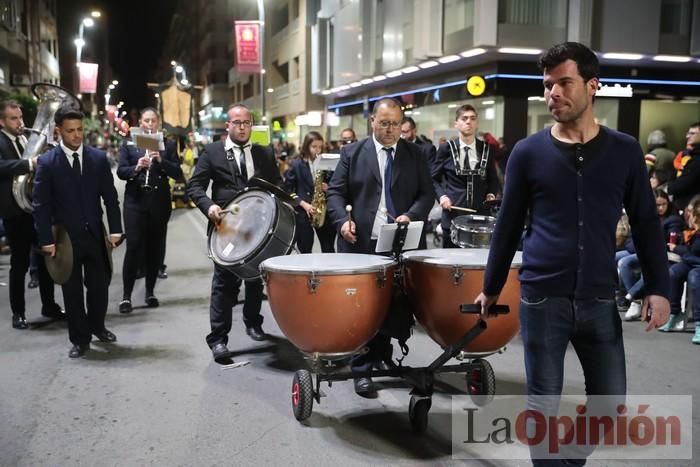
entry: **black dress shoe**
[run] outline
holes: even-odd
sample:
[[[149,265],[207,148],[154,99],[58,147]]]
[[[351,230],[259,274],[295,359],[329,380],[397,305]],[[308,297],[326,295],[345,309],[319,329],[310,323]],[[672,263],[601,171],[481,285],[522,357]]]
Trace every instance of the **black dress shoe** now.
[[[27,285],[27,288],[32,289],[37,288],[39,284],[39,282],[37,278],[31,278]]]
[[[102,342],[116,342],[117,338],[115,334],[105,328],[105,329],[100,332],[97,332],[93,334]]]
[[[119,312],[123,314],[127,314],[132,312],[133,310],[130,300],[122,300],[119,304]]]
[[[168,275],[166,271],[167,266],[163,265],[159,270],[158,275],[157,277],[160,279],[167,279],[168,277]]]
[[[266,340],[266,336],[264,332],[261,327],[262,326],[254,326],[250,327],[247,327],[246,330],[247,335],[252,339],[256,341],[262,341]]]
[[[65,312],[58,304],[54,304],[54,305],[48,308],[42,310],[42,316],[53,319],[58,320],[65,319]]]
[[[69,358],[78,358],[84,355],[85,355],[86,351],[89,350],[90,346],[89,343],[87,344],[76,344],[70,349],[69,354]]]
[[[151,294],[146,296],[145,300],[146,304],[146,306],[150,308],[154,308],[159,307],[159,300],[153,295]]]
[[[12,327],[15,329],[28,329],[28,325],[25,318],[21,316],[13,314],[12,319]]]
[[[211,348],[214,360],[217,361],[221,359],[230,358],[231,353],[225,344],[220,343]]]
[[[371,378],[354,378],[354,387],[355,391],[359,396],[367,398],[371,398],[376,397],[376,391],[373,382]]]

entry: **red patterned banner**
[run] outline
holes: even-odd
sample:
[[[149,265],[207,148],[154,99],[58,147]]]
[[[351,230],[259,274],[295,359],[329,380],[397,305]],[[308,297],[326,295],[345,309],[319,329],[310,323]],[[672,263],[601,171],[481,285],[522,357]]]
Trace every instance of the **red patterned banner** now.
[[[235,62],[236,68],[239,73],[260,73],[262,68],[261,60],[260,25],[258,21],[235,21],[235,41],[234,45],[236,52]]]
[[[78,64],[79,72],[79,92],[89,94],[96,93],[98,70],[98,64],[82,62]]]

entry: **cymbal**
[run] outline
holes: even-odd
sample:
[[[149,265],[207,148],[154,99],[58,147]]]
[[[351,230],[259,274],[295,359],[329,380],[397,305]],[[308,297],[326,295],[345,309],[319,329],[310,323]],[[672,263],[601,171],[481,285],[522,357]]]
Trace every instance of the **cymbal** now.
[[[63,226],[56,225],[52,227],[54,234],[54,238],[56,250],[55,256],[45,256],[45,263],[47,270],[53,281],[57,284],[62,285],[66,283],[72,274],[73,264],[73,247],[69,235]]]

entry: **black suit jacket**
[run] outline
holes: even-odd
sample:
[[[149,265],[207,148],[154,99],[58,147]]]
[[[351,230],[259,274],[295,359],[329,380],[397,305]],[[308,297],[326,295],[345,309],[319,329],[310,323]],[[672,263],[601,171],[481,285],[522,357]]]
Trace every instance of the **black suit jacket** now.
[[[12,194],[12,186],[14,176],[29,173],[31,162],[27,159],[22,159],[17,155],[17,151],[12,141],[4,133],[0,131],[0,218],[10,219],[20,215],[24,212],[17,204]]]
[[[305,201],[311,203],[314,191],[314,175],[308,165],[307,162],[300,158],[292,160],[288,169],[285,173],[285,186],[290,193],[296,193],[299,201]]]
[[[338,245],[339,252],[370,253],[370,237],[381,196],[382,184],[376,150],[372,136],[343,147],[339,161],[327,192],[327,203],[329,215],[338,232],[348,217],[345,208],[348,204],[352,205],[352,217],[356,225],[357,243],[352,245],[339,236]],[[412,221],[425,221],[434,202],[434,191],[431,183],[429,166],[424,152],[415,144],[399,140],[394,158],[391,189],[397,216],[406,214]]]
[[[137,160],[144,156],[145,150],[137,148],[132,142],[128,141],[120,147],[120,157],[117,175],[120,179],[127,181],[124,196],[124,208],[146,211],[154,204],[159,207],[169,210],[171,201],[170,188],[168,178],[178,179],[183,176],[179,159],[177,155],[175,143],[171,141],[165,142],[165,150],[160,151],[161,162],[153,161],[149,174],[149,185],[155,188],[149,193],[141,189],[145,181],[146,170],[136,171]]]
[[[51,228],[53,224],[59,224],[65,227],[73,242],[79,242],[82,232],[87,228],[95,238],[101,241],[104,237],[102,221],[103,211],[100,201],[102,199],[106,208],[109,227],[109,233],[122,233],[121,217],[117,192],[114,186],[110,165],[104,152],[84,145],[82,160],[82,176],[78,179],[60,146],[55,147],[39,157],[33,186],[33,213],[40,246],[55,244]]]
[[[236,173],[232,173],[223,142],[218,141],[207,145],[199,156],[194,172],[188,183],[188,194],[202,212],[207,215],[210,207],[215,203],[223,208],[239,193],[247,186],[238,175],[236,161],[231,162]],[[251,150],[254,168],[253,176],[267,181],[282,188],[283,184],[276,162],[273,149],[269,146],[265,147],[253,143]],[[210,181],[212,185],[211,198],[206,194]]]
[[[474,203],[468,207],[466,202],[467,186],[467,175],[457,175],[455,168],[454,159],[450,150],[449,143],[443,143],[437,151],[432,168],[433,183],[438,201],[443,194],[449,197],[454,206],[470,208],[485,213],[483,202],[488,193],[496,195],[501,190],[495,165],[496,150],[490,146],[485,179],[475,176],[474,197]],[[452,218],[464,214],[457,211],[443,211],[442,220],[442,228],[448,228]],[[486,145],[483,141],[477,139],[476,143],[478,162],[482,159]]]

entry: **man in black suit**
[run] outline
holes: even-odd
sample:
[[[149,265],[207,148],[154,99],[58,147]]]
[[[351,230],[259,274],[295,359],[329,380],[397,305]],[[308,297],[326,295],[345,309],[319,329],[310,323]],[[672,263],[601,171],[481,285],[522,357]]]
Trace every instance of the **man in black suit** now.
[[[36,234],[34,228],[32,215],[22,210],[17,203],[12,193],[13,177],[29,173],[36,169],[37,157],[30,159],[22,159],[22,154],[28,142],[23,134],[24,121],[21,106],[15,101],[2,101],[0,105],[0,216],[3,220],[11,250],[9,284],[10,307],[12,312],[12,326],[16,329],[27,329],[25,302],[25,289],[24,282],[30,263],[30,255],[32,244],[36,242]],[[45,267],[43,258],[38,258],[36,266],[39,282],[39,287],[42,304],[42,315],[54,319],[60,319],[64,317],[61,307],[54,302],[54,285]]]
[[[338,252],[374,254],[380,226],[392,221],[392,217],[398,222],[425,221],[434,201],[434,194],[427,160],[423,152],[415,145],[399,139],[399,130],[403,115],[400,104],[389,98],[377,101],[371,117],[372,136],[343,147],[340,160],[327,192],[327,201],[329,216],[339,233]],[[367,371],[380,362],[391,358],[390,337],[379,334],[369,342],[370,352],[354,358],[351,364],[354,371]],[[371,378],[359,378],[354,381],[357,394],[370,397],[375,393]],[[352,204],[352,221],[349,220],[345,207]],[[383,214],[385,208],[391,217]]]
[[[123,296],[118,308],[121,313],[130,313],[132,309],[131,297],[139,264],[145,264],[145,303],[150,308],[159,307],[159,302],[154,293],[154,289],[164,255],[166,242],[167,226],[172,211],[170,188],[168,177],[175,179],[182,178],[182,172],[174,141],[166,141],[164,150],[158,152],[139,149],[130,141],[125,141],[120,150],[120,158],[116,176],[126,181],[124,197],[124,224],[127,243],[123,266]],[[141,111],[139,125],[144,132],[151,133],[159,131],[160,121],[157,111],[150,106]]]
[[[210,220],[210,228],[219,223],[223,217],[222,210],[244,189],[250,177],[260,178],[278,186],[283,185],[272,148],[249,143],[253,120],[248,108],[239,104],[233,104],[227,111],[228,138],[207,145],[200,154],[196,167],[188,185],[188,194],[198,207]],[[215,361],[225,361],[231,356],[227,345],[232,322],[232,308],[236,303],[242,280],[227,268],[215,263],[212,283],[210,305],[210,317],[211,333],[205,338],[212,352]],[[263,321],[260,311],[263,295],[262,279],[245,280],[245,297],[243,309],[243,315],[247,333],[253,340],[260,341],[266,338],[261,326]],[[212,182],[211,198],[205,193]]]
[[[478,114],[473,106],[466,104],[456,109],[455,127],[459,132],[459,140],[449,141],[439,146],[432,168],[433,184],[440,204],[443,209],[441,224],[443,231],[443,248],[454,248],[458,247],[451,241],[450,232],[452,219],[466,213],[452,209],[453,206],[472,209],[481,214],[490,213],[484,206],[484,201],[495,199],[500,187],[495,164],[495,149],[475,137],[478,126]]]
[[[107,156],[104,152],[83,144],[82,112],[66,107],[57,110],[54,118],[61,140],[60,145],[46,152],[39,158],[33,192],[34,219],[42,251],[47,255],[55,256],[56,248],[52,225],[61,225],[69,235],[73,250],[73,269],[68,281],[62,286],[70,340],[73,345],[69,352],[69,358],[80,358],[90,347],[91,336],[95,335],[102,342],[116,342],[116,336],[105,328],[104,322],[108,303],[108,290],[111,273],[102,220],[103,210],[99,200],[104,201],[109,227],[109,241],[112,247],[116,247],[122,234],[121,217],[118,198]],[[88,292],[85,296],[83,282]]]

